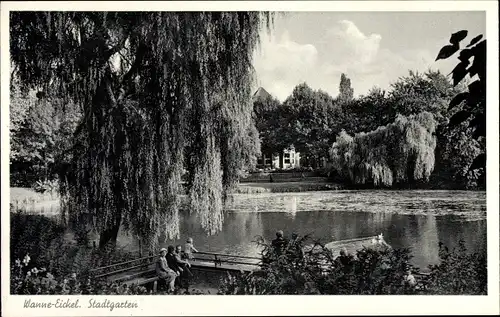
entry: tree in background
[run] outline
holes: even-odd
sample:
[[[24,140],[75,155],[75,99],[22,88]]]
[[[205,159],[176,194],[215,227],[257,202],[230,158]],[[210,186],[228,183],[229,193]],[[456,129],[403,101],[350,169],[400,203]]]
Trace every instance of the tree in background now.
[[[334,170],[344,179],[354,184],[372,184],[376,186],[391,186],[395,184],[412,184],[420,180],[427,181],[432,173],[435,161],[434,154],[436,143],[435,133],[436,121],[430,113],[424,112],[417,115],[406,117],[400,115],[396,118],[395,122],[367,133],[360,133],[352,137],[343,131],[339,135],[330,152]]]
[[[389,101],[391,105],[389,119],[395,118],[397,114],[408,116],[416,114],[425,111],[432,113],[439,124],[445,121],[445,117],[447,110],[447,104],[455,92],[452,85],[446,77],[438,71],[430,70],[422,74],[416,72],[410,71],[408,76],[400,77],[396,82],[392,83],[388,96]]]
[[[456,91],[446,77],[438,71],[432,71],[430,70],[423,74],[410,71],[408,76],[402,76],[395,81],[387,92],[375,87],[370,90],[367,95],[361,96],[347,101],[341,102],[344,119],[342,126],[346,131],[351,134],[373,130],[380,126],[386,125],[394,121],[398,114],[405,116],[415,115],[423,111],[431,112],[440,123],[446,121],[447,104]]]
[[[291,146],[292,140],[287,130],[288,126],[288,120],[281,103],[277,99],[270,95],[264,94],[254,99],[253,104],[253,114],[256,128],[259,134],[260,140],[261,152],[268,156],[277,155],[281,153],[286,149]]]
[[[433,114],[438,123],[436,131],[437,143],[435,152],[436,160],[436,165],[430,181],[433,187],[444,188],[466,188],[475,186],[477,175],[468,172],[468,168],[477,154],[479,146],[472,138],[470,131],[465,126],[453,132],[447,125],[455,110],[448,110],[448,104],[455,95],[465,90],[465,85],[460,84],[455,86],[440,72],[430,70],[422,74],[412,72],[392,84],[388,99],[390,105],[388,117],[394,117],[399,113],[406,116],[416,114],[422,111],[427,111]]]
[[[55,97],[73,101],[82,109],[83,117],[75,131],[70,163],[61,170],[62,209],[74,219],[89,222],[100,235],[100,247],[115,241],[121,226],[142,239],[142,245],[155,249],[161,232],[170,238],[178,236],[181,183],[187,144],[191,145],[189,172],[194,180],[189,187],[189,210],[197,213],[204,229],[210,234],[222,229],[224,193],[232,186],[241,170],[241,160],[246,154],[252,113],[250,84],[252,80],[252,55],[259,39],[259,32],[264,23],[271,24],[271,14],[255,12],[208,12],[186,13],[158,12],[12,12],[10,22],[10,52],[22,87],[38,89]]]
[[[18,87],[14,86],[10,93],[10,124],[9,128],[10,136],[10,177],[11,186],[26,186],[35,182],[33,174],[34,167],[30,165],[40,165],[31,163],[38,159],[32,150],[34,146],[28,149],[29,140],[23,140],[26,136],[26,130],[27,118],[36,100],[36,96],[31,96],[25,92],[21,92]]]
[[[351,80],[343,73],[342,72],[341,76],[339,88],[339,99],[343,101],[348,101],[353,99],[353,89],[351,86]]]
[[[64,104],[61,100],[45,98],[33,91],[21,92],[18,84],[14,80],[10,97],[10,140],[11,144],[10,161],[10,177],[12,186],[34,187],[38,183],[44,184],[55,180],[60,166],[69,160],[66,153],[70,148],[72,135],[81,116],[75,104]]]
[[[481,152],[474,151],[476,155],[474,159],[470,164],[469,169],[480,174],[480,182],[485,186],[486,160],[486,152],[485,148],[486,140],[486,39],[483,39],[483,35],[479,35],[473,38],[465,48],[460,49],[460,42],[464,40],[468,34],[468,30],[461,30],[451,35],[449,42],[450,44],[443,46],[435,60],[446,59],[452,56],[459,51],[458,59],[460,61],[452,71],[453,85],[457,86],[469,75],[470,80],[478,78],[467,85],[468,90],[456,94],[449,104],[449,109],[456,109],[449,121],[449,126],[451,130],[463,128],[464,122],[472,131],[472,138],[480,144]]]
[[[340,122],[339,107],[336,107],[334,100],[326,92],[312,90],[305,82],[296,86],[291,95],[287,98],[283,104],[283,112],[288,118],[289,134],[296,150],[300,152],[305,162],[304,163],[315,167],[319,167],[319,160],[324,157],[328,157],[328,151],[336,135],[341,129],[336,130],[339,122]]]
[[[472,138],[472,129],[468,127],[468,123],[464,123],[457,129],[449,129],[448,121],[460,107],[448,109],[448,104],[456,94],[464,91],[466,87],[464,83],[455,86],[439,71],[428,70],[426,73],[410,72],[393,83],[387,92],[375,87],[366,95],[344,101],[339,98],[334,99],[325,92],[314,91],[306,84],[297,85],[281,108],[276,106],[276,112],[267,112],[262,117],[270,118],[275,115],[274,122],[281,122],[275,125],[265,124],[272,131],[278,133],[268,141],[270,145],[275,140],[286,137],[288,144],[294,144],[301,153],[303,165],[317,166],[317,159],[321,157],[329,157],[328,151],[341,130],[351,135],[376,129],[394,122],[399,114],[407,117],[417,115],[423,111],[431,113],[436,121],[436,131],[435,166],[429,182],[426,186],[441,188],[476,188],[478,177],[477,172],[469,172],[469,167],[482,146]],[[258,126],[260,132],[264,127]]]
[[[392,110],[386,92],[379,89],[381,88],[373,87],[366,96],[361,96],[348,102],[342,102],[341,105],[342,109],[341,124],[342,128],[349,134],[353,134],[361,132],[374,130],[380,126],[385,125],[394,120],[391,117]]]

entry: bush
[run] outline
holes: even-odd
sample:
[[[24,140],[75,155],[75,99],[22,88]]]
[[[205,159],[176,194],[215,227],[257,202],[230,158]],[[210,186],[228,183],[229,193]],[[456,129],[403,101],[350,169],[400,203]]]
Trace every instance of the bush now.
[[[49,270],[44,267],[38,268],[36,264],[31,259],[29,255],[25,255],[23,260],[16,259],[11,266],[11,294],[36,295],[141,295],[152,294],[152,291],[143,286],[122,284],[108,281],[104,279],[97,279],[90,275],[86,274],[79,274],[75,272],[64,274],[59,274]],[[195,295],[206,294],[198,289],[183,290],[178,289],[174,294],[185,295]],[[166,294],[166,292],[159,291],[158,295]]]
[[[66,276],[61,277],[51,273],[45,268],[38,269],[31,261],[30,255],[26,255],[21,262],[18,258],[11,267],[11,294],[38,295],[51,295],[55,294],[62,295],[134,295],[147,294],[148,292],[145,287],[131,285],[133,286],[122,285],[95,280],[72,273]]]
[[[278,256],[274,253],[269,245],[264,245],[262,270],[235,276],[228,276],[223,282],[219,290],[220,294],[333,294],[337,295],[358,294],[411,294],[416,291],[416,287],[411,287],[406,283],[407,271],[413,266],[408,262],[411,258],[409,250],[393,250],[389,248],[359,250],[355,256],[347,256],[341,259],[335,257],[332,252],[320,243],[316,242],[304,252],[294,252],[293,250],[303,250],[304,245],[310,245],[309,237],[304,237],[298,243],[298,249],[291,249],[283,255]]]
[[[454,295],[456,294],[487,295],[487,260],[485,254],[476,253],[468,254],[464,242],[460,241],[458,247],[451,251],[441,243],[439,245],[439,256],[441,260],[439,264],[430,266],[431,271],[427,281],[426,288],[428,293],[437,294]]]
[[[281,294],[320,294],[343,295],[418,294],[486,294],[486,258],[477,254],[467,255],[464,245],[460,243],[460,248],[451,253],[441,246],[441,264],[430,267],[431,272],[428,278],[423,278],[418,269],[413,267],[410,262],[412,257],[409,249],[396,249],[381,247],[358,250],[355,255],[336,256],[321,244],[316,242],[304,253],[291,252],[278,256],[272,250],[269,245],[264,245],[262,270],[253,272],[229,275],[223,280],[218,294],[256,294],[260,295]],[[299,243],[301,250],[307,243],[308,238],[304,237]],[[262,241],[257,242],[262,245]]]
[[[22,258],[27,254],[35,258],[44,263],[48,263],[49,261],[54,259],[52,254],[48,251],[51,249],[61,249],[64,243],[65,228],[53,220],[44,216],[38,215],[29,215],[18,211],[10,214],[10,259]]]
[[[49,194],[52,198],[58,195],[59,187],[59,182],[56,180],[39,180],[34,184],[33,188],[36,192],[44,194]]]
[[[44,267],[53,274],[63,276],[74,273],[81,275],[87,275],[89,269],[94,267],[103,266],[113,263],[130,259],[132,253],[121,250],[117,250],[111,246],[104,250],[100,250],[88,245],[87,241],[75,234],[76,242],[65,237],[66,229],[65,227],[52,219],[41,215],[31,215],[20,212],[12,212],[10,218],[11,224],[10,257],[11,260],[23,258],[27,255],[37,261],[36,265],[39,267]]]

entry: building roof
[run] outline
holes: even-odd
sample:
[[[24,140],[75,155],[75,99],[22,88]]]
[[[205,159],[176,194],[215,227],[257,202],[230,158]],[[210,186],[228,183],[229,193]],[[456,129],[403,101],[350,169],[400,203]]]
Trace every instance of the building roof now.
[[[259,87],[255,93],[254,94],[252,98],[253,100],[260,99],[265,99],[271,97],[271,93],[270,95],[263,87]]]

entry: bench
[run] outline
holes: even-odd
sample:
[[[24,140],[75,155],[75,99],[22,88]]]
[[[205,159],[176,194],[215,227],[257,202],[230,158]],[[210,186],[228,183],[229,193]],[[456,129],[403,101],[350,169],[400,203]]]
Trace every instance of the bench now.
[[[111,282],[116,283],[124,282],[136,279],[142,277],[151,271],[142,271],[140,272],[134,273],[132,274],[124,275],[108,279],[110,280]]]
[[[157,292],[159,278],[155,274],[155,262],[156,256],[147,256],[141,258],[112,264],[97,268],[91,270],[95,278],[103,278],[113,283],[124,284],[129,286],[134,285],[141,286],[153,283],[153,292]],[[196,252],[198,258],[191,262],[191,269],[197,271],[205,272],[209,275],[201,275],[205,278],[213,278],[211,274],[214,273],[218,274],[226,272],[231,272],[254,271],[260,269],[260,259],[255,257],[241,256],[237,256],[215,253]]]
[[[154,283],[153,286],[153,293],[155,293],[157,292],[158,282],[159,278],[156,276],[152,277],[143,279],[135,284],[139,286],[140,286],[148,284],[152,282]]]

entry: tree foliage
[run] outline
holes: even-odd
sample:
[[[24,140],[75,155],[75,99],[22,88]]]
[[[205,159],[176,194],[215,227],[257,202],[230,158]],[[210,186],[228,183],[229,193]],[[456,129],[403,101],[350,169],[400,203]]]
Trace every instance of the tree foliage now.
[[[252,53],[258,42],[260,29],[265,21],[270,26],[271,15],[263,12],[201,12],[183,13],[161,12],[12,12],[10,28],[11,35],[10,50],[22,86],[39,89],[46,93],[72,100],[82,108],[83,117],[75,133],[71,163],[61,172],[63,208],[71,217],[90,222],[101,235],[101,246],[115,239],[121,225],[141,238],[146,246],[155,247],[161,232],[172,238],[179,234],[179,213],[181,181],[187,144],[192,165],[187,165],[193,181],[189,189],[190,210],[199,213],[202,225],[209,234],[221,229],[223,219],[222,210],[224,193],[236,180],[247,151],[251,121],[250,85],[252,78]]]
[[[467,84],[463,82],[454,86],[447,77],[438,71],[429,70],[424,73],[412,72],[397,79],[386,92],[374,86],[367,94],[348,100],[333,98],[325,92],[312,90],[306,83],[298,84],[282,105],[277,101],[270,107],[255,102],[255,109],[261,113],[257,126],[262,137],[262,148],[274,148],[277,143],[281,143],[276,152],[292,143],[301,154],[301,166],[313,165],[320,157],[329,157],[328,151],[342,129],[349,135],[375,130],[379,127],[385,126],[395,121],[398,114],[408,117],[417,115],[424,111],[432,114],[437,124],[436,131],[435,167],[428,184],[418,184],[435,188],[477,188],[481,179],[479,171],[469,173],[469,167],[477,154],[484,148],[483,141],[473,139],[473,129],[469,127],[469,121],[464,122],[455,129],[449,129],[448,122],[461,107],[449,108],[448,104],[456,95],[465,91]]]
[[[437,138],[436,157],[436,163],[435,172],[431,178],[431,182],[441,188],[471,189],[484,188],[482,172],[482,169],[476,170],[469,170],[476,156],[480,154],[485,146],[472,137],[473,128],[468,127],[467,121],[454,128],[450,128],[447,124],[440,125],[437,130],[436,134]],[[450,112],[447,116],[452,116],[454,112]]]
[[[293,141],[293,144],[296,150],[302,153],[301,156],[306,162],[314,166],[320,158],[327,156],[330,145],[334,140],[335,135],[339,132],[338,125],[340,121],[340,109],[331,96],[321,90],[317,91],[312,90],[305,82],[296,86],[291,95],[283,102],[284,115],[288,117],[287,123],[288,129],[287,133]]]
[[[66,104],[57,99],[42,98],[34,91],[21,91],[19,85],[14,81],[10,97],[10,140],[11,146],[10,151],[10,171],[11,185],[32,187],[38,182],[50,182],[57,178],[57,172],[62,163],[69,159],[65,152],[70,149],[72,135],[81,115],[73,103]]]
[[[414,115],[424,111],[426,111],[433,114],[438,123],[442,123],[446,122],[447,110],[447,104],[453,96],[461,87],[454,89],[445,76],[438,71],[430,70],[424,73],[409,71],[408,76],[402,76],[392,83],[388,91],[384,91],[379,88],[375,87],[370,90],[367,95],[363,95],[346,102],[341,102],[342,110],[342,129],[351,134],[375,130],[377,127],[386,125],[394,121],[399,113],[404,116]]]
[[[364,184],[371,183],[377,186],[390,186],[394,183],[412,183],[418,180],[428,180],[433,170],[435,161],[434,152],[436,145],[436,139],[434,135],[437,126],[432,114],[426,112],[417,115],[408,117],[398,116],[394,122],[386,126],[380,127],[373,131],[366,133],[358,133],[353,137],[342,131],[333,145],[330,152],[334,170],[343,178],[355,184]]]
[[[339,87],[339,99],[343,101],[348,101],[353,99],[353,95],[354,91],[352,87],[351,86],[351,80],[343,73],[342,72]]]
[[[253,101],[253,105],[255,126],[259,134],[262,153],[269,155],[274,155],[278,154],[292,145],[292,139],[287,130],[287,118],[282,105],[277,99],[270,95],[267,95],[262,97],[257,98]]]
[[[374,87],[366,96],[361,96],[346,102],[341,102],[340,104],[342,111],[339,117],[340,121],[338,125],[349,134],[375,130],[379,126],[385,125],[394,120],[392,117],[393,115],[393,111],[386,92]]]
[[[426,282],[425,291],[430,293],[446,295],[465,294],[487,295],[487,261],[485,253],[467,252],[464,241],[459,241],[458,247],[452,250],[439,242],[439,253],[440,263],[434,265],[430,265],[430,274]]]
[[[422,74],[416,72],[410,71],[408,76],[401,77],[391,85],[391,89],[388,95],[389,101],[391,105],[390,110],[392,119],[398,114],[406,116],[414,115],[424,111],[430,112],[434,115],[436,120],[440,123],[444,122],[447,111],[447,104],[455,92],[450,82],[443,74],[438,71],[432,71],[430,70]]]
[[[468,122],[468,126],[473,129],[473,139],[480,140],[486,138],[486,39],[483,39],[483,35],[479,35],[473,38],[466,47],[460,49],[460,44],[468,35],[468,30],[461,30],[451,35],[450,40],[451,45],[447,45],[442,48],[435,60],[446,59],[460,51],[458,56],[459,62],[452,71],[453,85],[457,86],[465,79],[468,74],[472,80],[477,74],[477,79],[468,84],[468,91],[460,92],[450,101],[449,108],[461,107],[455,114],[449,119],[449,126],[452,128],[456,127],[463,122]],[[486,154],[482,153],[476,156],[470,167],[471,170],[480,169],[486,169]]]

